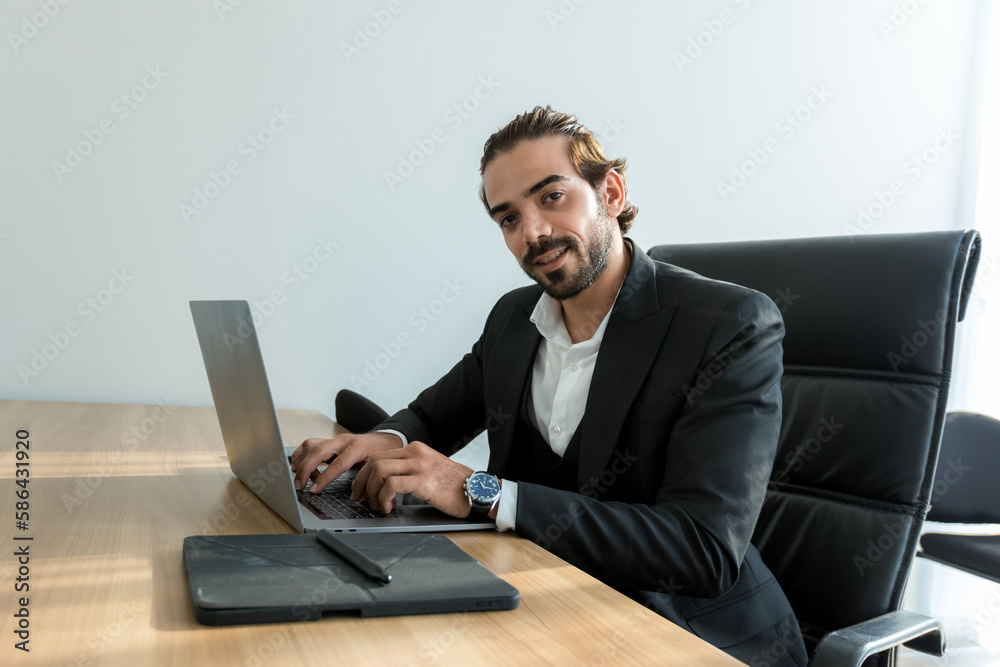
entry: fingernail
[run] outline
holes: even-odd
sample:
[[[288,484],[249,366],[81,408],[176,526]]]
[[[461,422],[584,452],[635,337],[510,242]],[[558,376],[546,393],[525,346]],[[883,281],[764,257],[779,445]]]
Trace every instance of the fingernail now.
[[[297,479],[293,482],[296,490],[301,490],[303,486],[303,484],[301,480]]]

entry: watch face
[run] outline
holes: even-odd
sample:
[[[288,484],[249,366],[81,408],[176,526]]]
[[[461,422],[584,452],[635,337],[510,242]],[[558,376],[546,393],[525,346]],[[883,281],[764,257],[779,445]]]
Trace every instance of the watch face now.
[[[485,474],[478,474],[473,476],[469,479],[468,486],[470,496],[477,502],[489,502],[500,493],[500,486],[497,480],[492,476]]]

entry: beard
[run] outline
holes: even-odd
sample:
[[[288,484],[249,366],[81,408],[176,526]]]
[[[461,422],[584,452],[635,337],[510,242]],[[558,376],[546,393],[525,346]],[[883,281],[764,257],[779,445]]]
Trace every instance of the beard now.
[[[569,299],[579,294],[595,282],[605,268],[613,241],[612,223],[604,206],[599,206],[597,215],[587,223],[588,240],[586,248],[581,248],[578,241],[571,237],[559,238],[543,237],[530,247],[520,263],[524,272],[542,287],[549,296],[560,301]],[[534,263],[536,259],[557,249],[565,249],[565,252],[575,254],[580,260],[578,269],[573,274],[564,266],[547,273],[537,272],[537,267]]]

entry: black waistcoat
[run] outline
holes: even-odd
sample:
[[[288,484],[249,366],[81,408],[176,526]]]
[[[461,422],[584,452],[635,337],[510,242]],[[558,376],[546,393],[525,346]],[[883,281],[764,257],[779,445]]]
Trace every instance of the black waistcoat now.
[[[523,392],[514,434],[508,472],[504,475],[514,481],[534,483],[556,489],[578,492],[579,460],[579,453],[582,429],[578,427],[562,457],[554,453],[537,429],[531,422],[528,411],[528,402],[531,398],[531,377],[529,373],[528,385]]]

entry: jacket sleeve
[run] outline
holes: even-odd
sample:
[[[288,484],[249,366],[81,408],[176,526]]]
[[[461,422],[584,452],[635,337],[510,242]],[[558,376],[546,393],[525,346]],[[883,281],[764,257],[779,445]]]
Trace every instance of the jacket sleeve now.
[[[485,429],[487,417],[485,406],[483,358],[486,333],[500,305],[499,301],[488,318],[483,333],[470,350],[454,367],[434,384],[421,392],[407,407],[392,415],[372,430],[391,429],[403,433],[410,442],[421,441],[449,457],[470,442]]]
[[[518,484],[516,532],[618,589],[659,590],[692,597],[719,597],[734,585],[765,497],[780,430],[783,322],[774,302],[758,292],[748,292],[729,306],[717,319],[697,372],[682,389],[686,402],[662,448],[666,448],[665,467],[653,503],[603,502],[587,495],[525,483]]]

